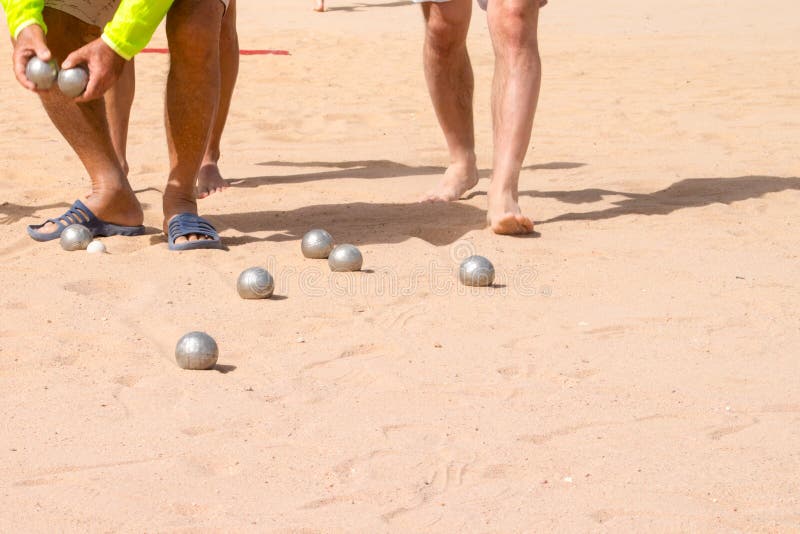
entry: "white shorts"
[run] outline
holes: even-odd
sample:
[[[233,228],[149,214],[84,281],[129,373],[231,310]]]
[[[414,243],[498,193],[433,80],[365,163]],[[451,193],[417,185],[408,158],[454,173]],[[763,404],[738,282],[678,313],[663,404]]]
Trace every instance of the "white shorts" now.
[[[45,6],[71,15],[88,24],[102,28],[112,19],[121,1],[122,0],[45,0]],[[230,0],[220,0],[227,9]]]
[[[413,0],[414,3],[424,3],[428,2],[441,3],[449,2],[451,0]],[[477,0],[477,1],[479,5],[483,10],[487,10],[488,0]]]

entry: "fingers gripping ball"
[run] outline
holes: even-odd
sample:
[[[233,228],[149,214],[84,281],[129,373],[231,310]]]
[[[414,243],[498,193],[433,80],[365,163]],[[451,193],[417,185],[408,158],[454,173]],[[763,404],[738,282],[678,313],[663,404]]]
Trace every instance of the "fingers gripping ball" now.
[[[26,78],[35,84],[37,89],[46,90],[52,87],[58,75],[58,69],[55,61],[45,62],[34,56],[28,62],[26,66]]]
[[[61,70],[58,74],[58,85],[61,93],[70,98],[75,98],[81,95],[85,91],[89,78],[89,73],[84,67],[76,67],[74,68]]]
[[[214,339],[206,333],[197,331],[193,331],[188,333],[181,337],[177,344],[175,351],[176,362],[181,368],[189,370],[208,370],[213,368],[216,364],[219,352],[218,347]]]

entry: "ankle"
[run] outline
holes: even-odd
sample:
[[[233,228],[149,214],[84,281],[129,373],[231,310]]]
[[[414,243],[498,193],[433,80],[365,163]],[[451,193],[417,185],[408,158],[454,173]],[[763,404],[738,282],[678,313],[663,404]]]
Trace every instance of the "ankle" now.
[[[507,196],[509,195],[516,198],[518,193],[518,183],[508,180],[500,180],[493,178],[490,181],[487,192],[491,196]]]
[[[463,167],[463,168],[467,169],[476,167],[477,160],[474,151],[469,151],[453,154],[451,154],[450,161],[450,165],[453,166]]]
[[[114,180],[112,181],[103,181],[102,183],[93,185],[90,194],[105,198],[126,198],[135,197],[132,189],[126,181],[120,181]]]

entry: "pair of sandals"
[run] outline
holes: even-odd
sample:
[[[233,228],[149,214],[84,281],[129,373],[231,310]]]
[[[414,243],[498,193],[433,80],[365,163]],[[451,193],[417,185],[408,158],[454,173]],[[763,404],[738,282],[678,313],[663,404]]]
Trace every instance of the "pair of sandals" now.
[[[145,229],[144,225],[134,226],[126,226],[109,223],[100,219],[84,204],[80,200],[76,200],[72,206],[60,217],[49,219],[43,224],[27,226],[28,233],[35,241],[49,241],[59,238],[63,230],[71,224],[81,224],[90,230],[93,236],[136,236],[145,234]],[[212,224],[205,219],[193,213],[182,213],[173,217],[168,224],[168,245],[170,250],[179,251],[202,249],[222,249],[221,239]],[[178,239],[190,235],[201,235],[209,238],[179,243],[174,242]],[[52,232],[42,232],[41,228],[48,223],[54,223],[58,228]]]

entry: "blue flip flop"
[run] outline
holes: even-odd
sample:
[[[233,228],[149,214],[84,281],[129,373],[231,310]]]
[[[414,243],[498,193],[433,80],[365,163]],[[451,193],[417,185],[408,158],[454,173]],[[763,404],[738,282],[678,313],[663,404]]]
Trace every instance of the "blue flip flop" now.
[[[60,217],[49,219],[44,223],[37,225],[30,225],[26,228],[28,233],[35,241],[49,241],[59,238],[63,230],[71,224],[80,224],[86,227],[91,231],[93,236],[136,236],[145,234],[145,229],[144,225],[134,226],[125,226],[109,223],[100,219],[84,204],[80,200],[76,200],[70,208]],[[57,225],[57,229],[53,232],[45,233],[38,230],[48,223],[53,223]]]
[[[213,226],[205,219],[195,214],[186,212],[175,216],[168,222],[168,245],[170,250],[177,251],[181,251],[201,249],[223,249],[221,239]],[[199,235],[203,235],[210,238],[201,240],[190,241],[176,244],[175,240],[181,237],[187,236],[192,234]]]

